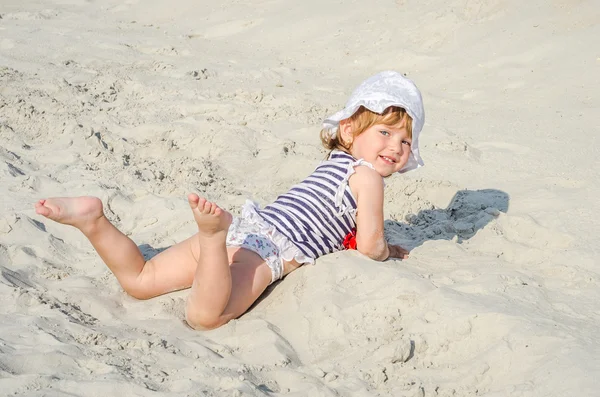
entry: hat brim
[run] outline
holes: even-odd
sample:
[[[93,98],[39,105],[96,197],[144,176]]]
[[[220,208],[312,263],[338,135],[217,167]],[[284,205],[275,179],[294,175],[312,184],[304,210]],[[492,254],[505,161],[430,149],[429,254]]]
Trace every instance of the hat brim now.
[[[332,137],[336,135],[341,121],[349,118],[358,111],[361,106],[366,108],[371,111],[376,113],[381,114],[388,108],[392,106],[403,108],[409,115],[413,121],[413,141],[411,147],[411,152],[406,165],[398,172],[403,173],[422,167],[424,163],[419,153],[418,137],[422,127],[422,122],[418,115],[413,113],[409,105],[401,101],[393,100],[380,100],[376,102],[365,100],[360,100],[349,107],[345,108],[326,118],[323,122],[323,129],[329,131]]]

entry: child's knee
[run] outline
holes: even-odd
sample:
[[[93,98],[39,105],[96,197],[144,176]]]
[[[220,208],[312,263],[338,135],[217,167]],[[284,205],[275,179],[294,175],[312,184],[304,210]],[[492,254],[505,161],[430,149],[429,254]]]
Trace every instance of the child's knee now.
[[[186,306],[185,313],[185,320],[189,326],[196,330],[211,330],[219,327],[223,325],[228,322],[221,314],[209,313],[208,312],[191,307],[189,301]]]
[[[165,291],[161,289],[161,286],[156,283],[155,263],[151,260],[148,260],[145,264],[139,274],[126,277],[119,279],[120,284],[127,294],[137,299],[146,300],[155,297],[164,293]]]
[[[129,280],[119,280],[122,288],[129,295],[134,298],[141,300],[146,300],[151,298],[157,295],[154,291],[138,278],[133,278]]]
[[[122,287],[127,294],[136,299],[142,300],[146,300],[151,298],[154,297],[147,289],[141,288],[139,287],[141,286],[125,286],[123,285]]]

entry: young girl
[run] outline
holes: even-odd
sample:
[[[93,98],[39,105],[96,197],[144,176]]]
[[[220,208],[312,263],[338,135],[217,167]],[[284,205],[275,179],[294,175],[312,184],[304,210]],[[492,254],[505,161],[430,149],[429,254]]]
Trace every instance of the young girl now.
[[[408,252],[402,248],[388,244],[384,238],[383,217],[383,179],[397,172],[405,172],[423,165],[418,148],[418,136],[424,121],[424,112],[420,93],[414,84],[399,73],[388,71],[370,77],[355,90],[344,109],[325,119],[321,136],[323,144],[331,151],[327,160],[321,163],[311,175],[262,210],[250,200],[244,205],[241,216],[236,218],[213,203],[192,193],[187,197],[199,232],[146,261],[135,243],[110,223],[104,215],[101,199],[93,197],[59,198],[42,199],[35,205],[37,213],[57,222],[77,227],[88,239],[127,293],[138,299],[145,299],[192,286],[186,305],[186,322],[195,329],[210,329],[218,327],[243,314],[269,285],[305,263],[312,263],[320,256],[351,246],[372,259],[382,261],[388,258],[406,258]]]

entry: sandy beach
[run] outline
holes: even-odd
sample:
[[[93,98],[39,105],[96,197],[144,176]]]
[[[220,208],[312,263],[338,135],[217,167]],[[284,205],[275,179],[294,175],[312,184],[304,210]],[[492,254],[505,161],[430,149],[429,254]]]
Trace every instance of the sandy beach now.
[[[600,1],[431,0],[296,2],[277,0],[247,2],[26,0],[2,2],[0,17],[0,396],[258,396],[531,397],[600,395],[600,199]],[[314,266],[304,266],[271,287],[245,315],[218,329],[201,333],[186,326],[183,316],[186,290],[142,302],[128,296],[79,231],[36,215],[33,203],[44,197],[94,195],[103,200],[107,217],[136,242],[147,258],[193,234],[197,228],[185,197],[190,192],[201,194],[236,215],[247,198],[265,205],[312,172],[326,154],[318,139],[322,118],[342,108],[351,90],[365,78],[382,70],[398,70],[417,83],[424,97],[426,120],[420,140],[425,167],[386,179],[385,214],[387,240],[411,250],[410,259],[377,262],[347,250],[319,258]]]

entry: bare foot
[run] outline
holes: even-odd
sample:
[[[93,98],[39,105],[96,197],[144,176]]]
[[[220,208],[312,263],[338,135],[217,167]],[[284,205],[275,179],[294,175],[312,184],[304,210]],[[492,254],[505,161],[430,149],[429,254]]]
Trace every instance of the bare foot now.
[[[35,205],[36,213],[59,223],[73,226],[81,230],[84,234],[92,229],[97,222],[104,216],[102,202],[98,197],[85,197],[61,198],[52,198],[39,200]]]
[[[222,209],[215,204],[210,202],[203,198],[193,193],[188,195],[188,200],[195,219],[198,225],[199,233],[201,237],[210,238],[216,238],[225,240],[228,230],[233,218],[230,213]]]

